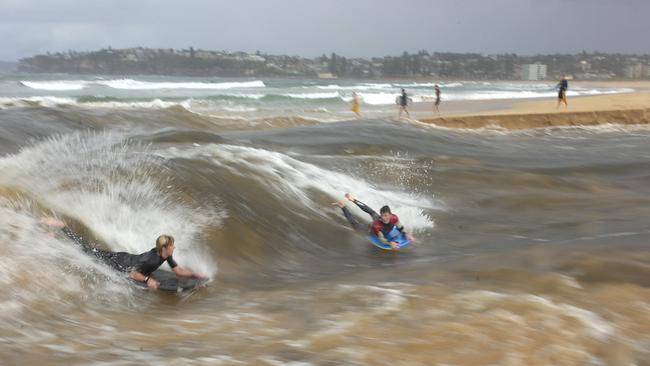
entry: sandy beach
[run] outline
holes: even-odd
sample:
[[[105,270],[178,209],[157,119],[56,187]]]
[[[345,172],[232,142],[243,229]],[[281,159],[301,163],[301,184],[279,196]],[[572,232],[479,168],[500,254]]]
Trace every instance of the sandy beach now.
[[[511,100],[494,102],[490,101],[449,103],[441,105],[442,111],[440,117],[420,118],[419,121],[449,128],[475,128],[494,127],[510,129],[522,129],[555,126],[616,124],[650,124],[650,82],[644,81],[633,81],[629,82],[576,82],[572,85],[607,87],[620,87],[631,88],[636,91],[629,93],[592,96],[585,96],[569,98],[569,108],[557,108],[556,98],[546,98],[533,101],[517,101]],[[419,106],[414,110],[421,110],[424,106]]]

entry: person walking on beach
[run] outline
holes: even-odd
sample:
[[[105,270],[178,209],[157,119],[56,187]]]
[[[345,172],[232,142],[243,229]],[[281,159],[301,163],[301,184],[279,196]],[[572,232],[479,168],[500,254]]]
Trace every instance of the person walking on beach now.
[[[360,107],[361,99],[359,95],[355,92],[353,92],[352,95],[352,105],[351,110],[356,114],[357,118],[361,118]]]
[[[439,86],[436,84],[434,87],[435,93],[435,97],[436,97],[434,105],[435,111],[439,114],[440,114],[439,107],[441,100],[441,92]]]
[[[398,100],[397,100],[400,107],[399,112],[399,117],[403,116],[402,115],[402,112],[405,112],[410,119],[410,115],[407,108],[409,101],[408,95],[407,94],[404,88],[402,88],[401,90],[401,94],[402,95],[398,96]]]
[[[568,104],[566,94],[568,87],[568,81],[566,76],[563,76],[561,80],[558,84],[557,86],[559,90],[558,93],[558,100],[557,107],[558,109],[563,102],[565,106],[567,108],[568,108]]]

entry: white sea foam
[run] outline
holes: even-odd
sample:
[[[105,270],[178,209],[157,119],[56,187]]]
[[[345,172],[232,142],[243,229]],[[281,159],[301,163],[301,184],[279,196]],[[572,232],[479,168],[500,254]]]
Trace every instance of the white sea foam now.
[[[234,174],[257,180],[262,186],[269,187],[272,193],[283,199],[298,200],[322,216],[322,204],[314,201],[311,191],[315,190],[323,192],[335,199],[339,199],[347,192],[352,191],[372,207],[379,207],[388,203],[410,227],[417,229],[431,228],[434,221],[422,210],[429,209],[440,209],[429,198],[402,191],[398,189],[392,190],[380,189],[362,178],[349,176],[341,173],[324,169],[312,164],[300,161],[294,157],[281,153],[262,149],[238,146],[212,144],[199,147],[192,147],[184,150],[172,149],[164,152],[163,156],[191,158],[205,158],[214,164],[230,170]],[[365,215],[359,210],[352,207],[360,216]]]
[[[467,100],[492,100],[515,99],[549,98],[557,96],[557,91],[547,89],[543,91],[533,91],[529,90],[515,91],[497,91],[493,90],[485,91],[478,91],[454,93],[447,93],[443,94],[443,100],[450,100],[458,101]],[[567,96],[598,95],[627,93],[635,91],[633,89],[625,88],[620,89],[584,89],[568,90]],[[431,100],[436,97],[433,95],[426,95],[418,97]]]
[[[134,101],[124,102],[118,101],[96,102],[90,102],[80,103],[75,101],[74,104],[79,106],[86,107],[104,108],[127,109],[162,109],[180,105],[187,108],[191,102],[190,100],[179,102],[164,101],[160,99],[154,99],[150,101]]]
[[[213,90],[223,90],[241,88],[261,88],[266,87],[262,80],[231,82],[158,82],[142,81],[130,79],[113,79],[111,80],[64,80],[42,81],[21,81],[20,83],[25,86],[32,89],[55,91],[66,91],[81,90],[93,85],[100,85],[115,89],[134,90],[180,89]]]
[[[80,102],[75,98],[66,98],[50,96],[40,96],[38,97],[14,98],[0,98],[0,108],[19,107],[27,107],[34,104],[46,107],[53,107],[63,105],[69,105],[83,107],[103,108],[132,109],[140,108],[147,109],[159,109],[168,108],[177,105],[187,105],[190,100],[179,102],[164,101],[160,99],[155,99],[148,101],[104,101]]]
[[[53,91],[63,91],[82,90],[87,86],[88,82],[81,80],[71,81],[59,80],[57,81],[19,81],[24,86],[33,89]]]
[[[257,100],[261,99],[267,96],[265,95],[267,94],[230,94],[229,96],[252,99]]]
[[[158,160],[145,149],[129,145],[120,135],[111,133],[93,134],[74,133],[70,135],[54,137],[22,149],[18,154],[5,156],[0,161],[0,168],[3,172],[0,181],[1,186],[15,186],[35,197],[43,206],[56,212],[76,219],[83,223],[112,250],[140,253],[150,249],[158,235],[165,233],[172,234],[185,249],[177,251],[179,261],[201,272],[212,274],[216,272],[216,264],[211,262],[196,243],[204,227],[218,224],[225,213],[212,204],[206,209],[190,207],[175,201],[172,188],[161,188]]]
[[[365,83],[363,84],[354,85],[346,86],[342,86],[334,84],[329,85],[325,86],[317,86],[318,89],[331,90],[348,90],[352,91],[357,90],[378,90],[389,89],[393,88],[393,84]]]
[[[33,97],[27,97],[23,98],[13,97],[0,97],[0,108],[19,107],[26,107],[31,105],[36,104],[47,107],[53,107],[59,105],[69,105],[76,104],[76,98],[69,98],[50,96],[35,96]]]
[[[333,92],[331,93],[289,93],[281,94],[282,96],[299,99],[328,99],[339,98],[342,96],[337,92]]]
[[[436,86],[434,85],[437,85],[442,88],[453,88],[460,87],[464,86],[464,84],[460,82],[442,83],[421,83],[413,82],[415,83],[401,84],[393,84],[394,87],[399,88],[432,88]]]
[[[535,311],[538,316],[542,316],[550,321],[555,321],[560,322],[564,318],[572,318],[578,321],[583,327],[579,332],[603,342],[616,332],[610,323],[595,313],[569,304],[556,302],[548,298],[536,295],[528,294],[510,294],[479,290],[474,291],[462,292],[452,296],[452,301],[456,309],[465,309],[474,312],[483,313],[488,309],[493,309],[501,307],[507,308],[515,304],[521,304],[525,305],[528,311]]]
[[[374,105],[392,105],[396,104],[399,93],[359,93],[363,104]],[[421,102],[426,101],[426,98],[432,98],[432,97],[420,95],[408,95],[412,102]],[[352,98],[350,97],[346,97],[342,99],[348,102],[350,102]]]
[[[146,101],[98,101],[80,102],[75,98],[65,98],[50,96],[44,96],[42,97],[12,98],[0,98],[0,109],[5,109],[15,107],[19,108],[28,107],[35,104],[45,107],[53,107],[65,105],[74,106],[85,108],[118,109],[163,109],[177,106],[181,106],[188,110],[192,109],[194,105],[209,109],[230,111],[233,112],[252,112],[257,110],[257,108],[242,106],[222,106],[210,100],[202,100],[188,99],[180,101],[165,101],[158,98]]]
[[[398,94],[394,93],[359,93],[363,104],[374,105],[387,105],[394,104]],[[351,98],[347,98],[347,102],[351,100]]]
[[[258,109],[253,107],[237,106],[229,106],[231,107],[225,106],[227,107],[222,107],[221,109],[228,112],[254,112],[258,111]]]
[[[8,323],[17,321],[23,312],[60,314],[69,305],[71,299],[93,298],[101,304],[111,301],[117,301],[121,304],[129,302],[129,293],[124,291],[126,280],[115,272],[91,259],[68,241],[57,236],[49,235],[44,227],[40,225],[37,211],[27,200],[10,200],[4,197],[0,198],[0,239],[3,244],[3,264],[0,270],[0,285],[11,290],[9,296],[0,296],[0,306],[4,309],[0,313],[0,324],[4,329]],[[89,275],[81,276],[80,273],[92,274],[95,280],[88,286]],[[98,277],[104,280],[97,281]]]
[[[102,85],[117,89],[138,90],[174,89],[200,89],[219,90],[239,88],[262,88],[266,85],[260,80],[240,82],[218,82],[214,83],[200,82],[148,82],[129,79],[118,79],[116,80],[95,81],[96,84]]]

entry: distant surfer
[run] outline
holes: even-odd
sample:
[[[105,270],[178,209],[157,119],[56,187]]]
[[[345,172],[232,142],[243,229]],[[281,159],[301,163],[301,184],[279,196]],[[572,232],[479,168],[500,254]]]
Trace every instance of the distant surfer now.
[[[400,106],[399,113],[399,117],[403,116],[402,115],[402,112],[405,112],[410,119],[410,115],[407,108],[409,103],[409,99],[407,94],[404,88],[401,89],[401,94],[397,99],[398,105]]]
[[[388,206],[383,206],[380,210],[380,214],[378,214],[371,208],[354,198],[350,193],[346,193],[345,198],[358,206],[363,211],[369,214],[373,221],[370,225],[361,223],[348,209],[344,200],[332,204],[341,208],[344,215],[353,228],[358,232],[369,233],[376,236],[379,241],[383,244],[390,247],[394,250],[400,249],[400,245],[396,242],[389,242],[386,238],[388,234],[395,228],[405,235],[407,239],[412,242],[416,239],[412,235],[406,232],[397,215],[393,214]]]
[[[434,86],[435,94],[435,99],[436,97],[434,104],[435,111],[439,114],[440,114],[439,107],[441,100],[441,92],[439,87],[437,84]]]
[[[362,117],[360,111],[361,98],[356,92],[352,92],[352,105],[351,110],[356,114],[357,118],[361,118]]]
[[[138,255],[125,252],[114,252],[101,250],[94,247],[86,240],[66,226],[64,222],[55,218],[48,217],[41,220],[41,222],[51,227],[58,228],[69,238],[81,247],[83,251],[96,257],[113,268],[121,272],[128,272],[131,279],[146,284],[149,289],[158,289],[159,283],[150,275],[156,270],[166,261],[178,277],[205,279],[206,277],[192,272],[179,266],[172,257],[175,248],[174,239],[171,235],[161,235],[156,239],[155,247],[148,251]]]
[[[566,76],[563,76],[561,80],[558,84],[557,86],[559,91],[558,92],[558,100],[557,107],[558,109],[563,102],[565,106],[567,109],[568,105],[566,93],[568,89],[568,81]]]

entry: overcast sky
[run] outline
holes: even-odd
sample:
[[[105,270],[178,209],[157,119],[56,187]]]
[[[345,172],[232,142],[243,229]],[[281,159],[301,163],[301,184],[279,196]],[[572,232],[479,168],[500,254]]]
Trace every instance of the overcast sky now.
[[[183,0],[0,0],[0,60],[12,60],[48,51],[91,50],[107,47],[122,48],[136,46],[170,48],[194,47],[215,50],[243,51],[312,56],[333,52],[347,56],[375,56],[394,55],[423,49],[430,51],[533,54],[540,53],[577,53],[583,50],[631,53],[650,53],[650,0],[282,0]]]

